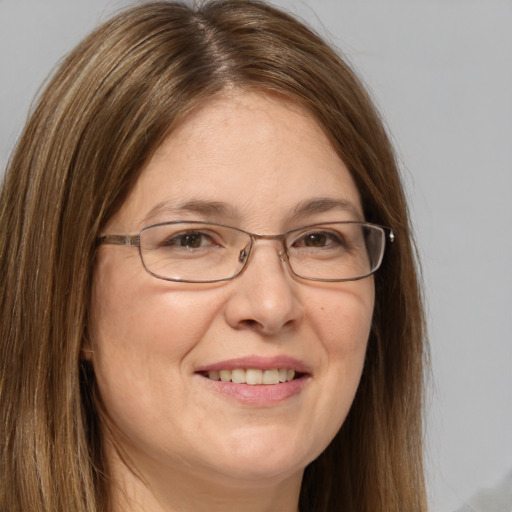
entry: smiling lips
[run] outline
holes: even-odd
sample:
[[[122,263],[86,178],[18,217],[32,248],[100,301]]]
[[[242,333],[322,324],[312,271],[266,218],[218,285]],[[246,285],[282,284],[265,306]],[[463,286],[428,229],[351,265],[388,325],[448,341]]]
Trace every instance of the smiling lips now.
[[[238,384],[259,385],[274,385],[291,381],[295,378],[296,374],[295,370],[286,368],[272,369],[247,369],[238,368],[231,370],[226,369],[218,370],[212,370],[205,373],[208,378],[215,381],[230,382]]]
[[[246,405],[267,407],[281,402],[296,395],[300,394],[312,376],[311,368],[302,361],[293,357],[284,356],[270,357],[253,356],[238,358],[218,362],[201,367],[196,370],[196,374],[201,375],[210,389],[223,395],[233,398]]]

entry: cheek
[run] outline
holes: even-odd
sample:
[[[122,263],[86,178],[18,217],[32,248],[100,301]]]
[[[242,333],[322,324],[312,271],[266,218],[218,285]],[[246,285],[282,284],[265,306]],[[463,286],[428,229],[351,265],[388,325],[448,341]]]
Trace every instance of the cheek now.
[[[208,296],[192,291],[177,290],[139,270],[140,261],[132,257],[114,263],[106,256],[98,262],[95,275],[91,313],[91,350],[89,358],[92,362],[103,399],[113,407],[116,401],[124,402],[138,400],[143,402],[151,400],[151,390],[169,388],[169,383],[178,384],[189,368],[187,356],[201,340],[217,314],[218,304]]]
[[[177,421],[182,415],[176,415],[175,411],[187,411],[194,400],[194,391],[190,386],[191,362],[207,331],[218,314],[218,303],[208,294],[202,294],[192,291],[177,290],[165,283],[143,274],[141,278],[128,281],[117,277],[123,274],[119,266],[108,272],[97,272],[98,278],[95,282],[92,312],[92,361],[98,387],[107,416],[104,421],[115,427],[114,431],[129,445],[142,447],[148,453],[157,455],[151,439],[169,439],[169,432],[176,434],[191,427],[185,422]],[[148,425],[153,427],[148,438]],[[162,441],[158,445],[167,446],[166,442]],[[108,270],[100,265],[98,270]]]
[[[346,356],[364,354],[371,327],[374,305],[374,285],[371,279],[350,283],[343,283],[343,289],[330,290],[309,300],[309,317],[325,347],[327,354]]]
[[[322,403],[324,408],[328,408],[334,434],[341,425],[350,407],[358,387],[363,368],[368,340],[371,328],[374,304],[374,295],[373,282],[369,279],[367,283],[361,282],[345,286],[342,291],[337,291],[327,294],[317,300],[309,300],[311,323],[316,332],[316,337],[322,345],[323,358],[322,363],[325,370],[325,379],[322,384],[326,392]]]
[[[101,297],[93,308],[93,323],[92,335],[95,358],[119,366],[128,365],[140,372],[150,360],[155,364],[172,361],[178,369],[187,354],[202,338],[217,313],[216,304],[211,301],[200,301],[197,296],[186,293],[174,293],[170,291],[151,293],[135,286],[116,293],[115,289],[105,284],[97,295]]]
[[[208,296],[201,300],[205,294],[199,294],[193,290],[180,289],[179,285],[159,280],[142,271],[139,257],[136,251],[131,251],[127,257],[116,259],[107,254],[100,257],[97,265],[93,287],[92,316],[92,331],[96,346],[108,344],[116,344],[122,349],[143,347],[147,350],[161,348],[162,350],[171,346],[179,351],[180,347],[189,343],[205,325],[205,319],[215,314],[215,303],[209,300]]]

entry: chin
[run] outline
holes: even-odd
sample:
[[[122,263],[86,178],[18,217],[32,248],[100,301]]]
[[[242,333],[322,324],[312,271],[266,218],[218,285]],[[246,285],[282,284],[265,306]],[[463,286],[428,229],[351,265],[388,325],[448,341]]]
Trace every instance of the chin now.
[[[314,445],[308,446],[309,440],[300,436],[294,437],[289,425],[265,429],[257,428],[245,429],[231,436],[225,449],[226,453],[222,458],[224,463],[229,461],[228,465],[223,463],[223,468],[237,478],[243,480],[254,481],[280,478],[283,479],[303,471],[306,466],[320,454],[327,445],[328,441],[320,445],[317,441]]]

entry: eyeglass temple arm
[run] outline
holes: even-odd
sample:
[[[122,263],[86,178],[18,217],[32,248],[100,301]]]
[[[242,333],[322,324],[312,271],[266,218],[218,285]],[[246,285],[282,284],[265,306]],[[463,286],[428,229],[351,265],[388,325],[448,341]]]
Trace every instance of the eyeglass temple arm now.
[[[105,235],[98,238],[100,244],[126,245],[127,246],[140,246],[140,235]]]

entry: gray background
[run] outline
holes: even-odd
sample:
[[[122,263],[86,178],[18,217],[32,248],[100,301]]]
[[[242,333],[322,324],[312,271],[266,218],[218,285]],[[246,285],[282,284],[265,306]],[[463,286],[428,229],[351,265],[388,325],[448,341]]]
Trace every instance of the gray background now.
[[[433,359],[427,423],[427,454],[432,511],[449,512],[467,503],[467,511],[511,512],[512,506],[512,441],[512,270],[512,83],[512,0],[314,0],[294,2],[283,0],[276,3],[289,8],[323,33],[342,51],[362,75],[388,123],[401,160],[423,265]],[[99,22],[129,1],[116,0],[0,0],[0,170],[4,168],[38,87],[58,60]],[[488,490],[471,499],[480,489],[495,488],[501,484],[502,497]]]

